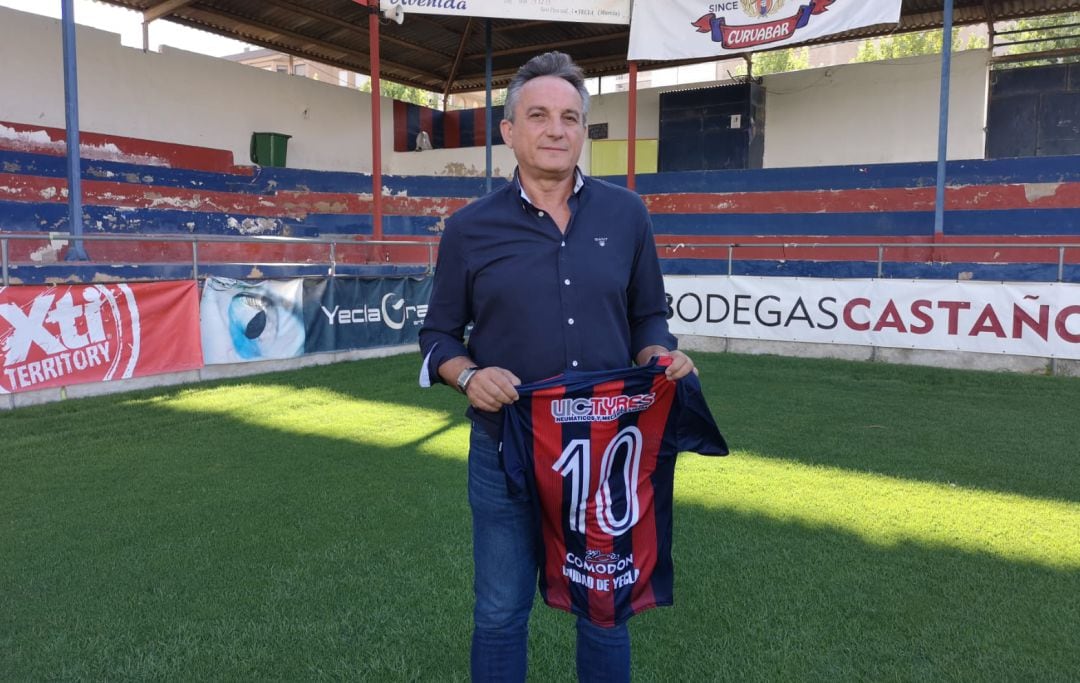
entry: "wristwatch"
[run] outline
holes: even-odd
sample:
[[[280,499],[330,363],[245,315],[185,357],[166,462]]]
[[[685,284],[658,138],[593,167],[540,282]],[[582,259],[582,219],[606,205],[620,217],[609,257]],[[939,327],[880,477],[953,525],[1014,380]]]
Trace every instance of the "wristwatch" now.
[[[456,383],[457,387],[462,393],[466,393],[467,385],[478,370],[479,368],[475,366],[464,368],[457,378]]]

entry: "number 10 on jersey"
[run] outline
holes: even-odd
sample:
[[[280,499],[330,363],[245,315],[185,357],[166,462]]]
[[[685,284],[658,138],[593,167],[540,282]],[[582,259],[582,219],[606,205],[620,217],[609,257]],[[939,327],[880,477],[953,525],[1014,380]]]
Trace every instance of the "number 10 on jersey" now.
[[[643,440],[642,434],[636,426],[630,425],[619,431],[606,446],[600,463],[598,483],[594,496],[596,521],[602,531],[612,536],[620,536],[633,527],[639,519],[640,509],[637,492]],[[592,486],[592,445],[589,439],[573,439],[566,446],[552,468],[565,478],[570,478],[572,492],[570,506],[569,524],[572,531],[585,534],[588,503]],[[622,515],[617,519],[615,508],[617,502],[624,502]],[[616,472],[616,462],[623,452],[622,465]]]

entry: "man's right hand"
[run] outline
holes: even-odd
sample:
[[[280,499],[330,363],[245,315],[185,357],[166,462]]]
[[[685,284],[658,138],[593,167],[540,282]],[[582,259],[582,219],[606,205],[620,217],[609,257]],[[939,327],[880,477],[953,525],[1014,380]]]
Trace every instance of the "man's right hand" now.
[[[486,367],[477,371],[468,382],[466,394],[472,407],[489,412],[496,412],[504,406],[514,402],[519,397],[515,387],[521,384],[521,380],[511,372],[505,369],[497,367]]]

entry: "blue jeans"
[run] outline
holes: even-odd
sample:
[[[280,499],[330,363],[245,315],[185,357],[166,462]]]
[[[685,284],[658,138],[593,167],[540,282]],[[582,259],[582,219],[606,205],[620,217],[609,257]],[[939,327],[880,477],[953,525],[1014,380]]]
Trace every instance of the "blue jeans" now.
[[[473,424],[470,442],[468,490],[473,519],[474,583],[475,599],[471,662],[472,680],[477,683],[498,683],[526,681],[528,621],[535,594],[539,567],[539,558],[534,538],[536,531],[535,513],[531,501],[512,499],[508,493],[504,474],[500,464],[497,444],[480,425]],[[627,625],[603,629],[580,617],[577,622],[577,676],[582,683],[626,682],[630,680],[630,641]]]

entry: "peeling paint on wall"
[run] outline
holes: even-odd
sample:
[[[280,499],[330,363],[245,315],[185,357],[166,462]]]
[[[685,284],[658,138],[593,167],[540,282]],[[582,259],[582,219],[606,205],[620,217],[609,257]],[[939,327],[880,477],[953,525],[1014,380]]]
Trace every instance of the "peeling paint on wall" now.
[[[1024,191],[1028,201],[1034,202],[1045,197],[1050,197],[1056,195],[1062,183],[1030,183],[1024,185]]]
[[[57,263],[59,260],[59,255],[63,247],[68,242],[64,241],[58,241],[43,246],[35,250],[30,253],[30,260],[36,263]]]
[[[62,155],[66,154],[67,148],[65,140],[54,140],[46,130],[18,131],[13,128],[0,124],[0,139],[4,139],[6,148],[21,151]],[[80,158],[104,161],[111,161],[151,166],[169,166],[168,161],[160,157],[149,155],[125,153],[112,143],[105,143],[100,145],[81,143],[79,151]]]
[[[438,175],[461,177],[482,177],[486,175],[486,170],[472,165],[467,166],[463,163],[459,162],[453,162],[446,165]],[[492,172],[492,177],[502,177],[503,175],[500,168],[494,168]]]
[[[228,227],[237,231],[242,234],[247,235],[272,234],[279,230],[281,222],[275,219],[263,218],[246,218],[239,221],[235,218],[229,217],[227,221]]]

